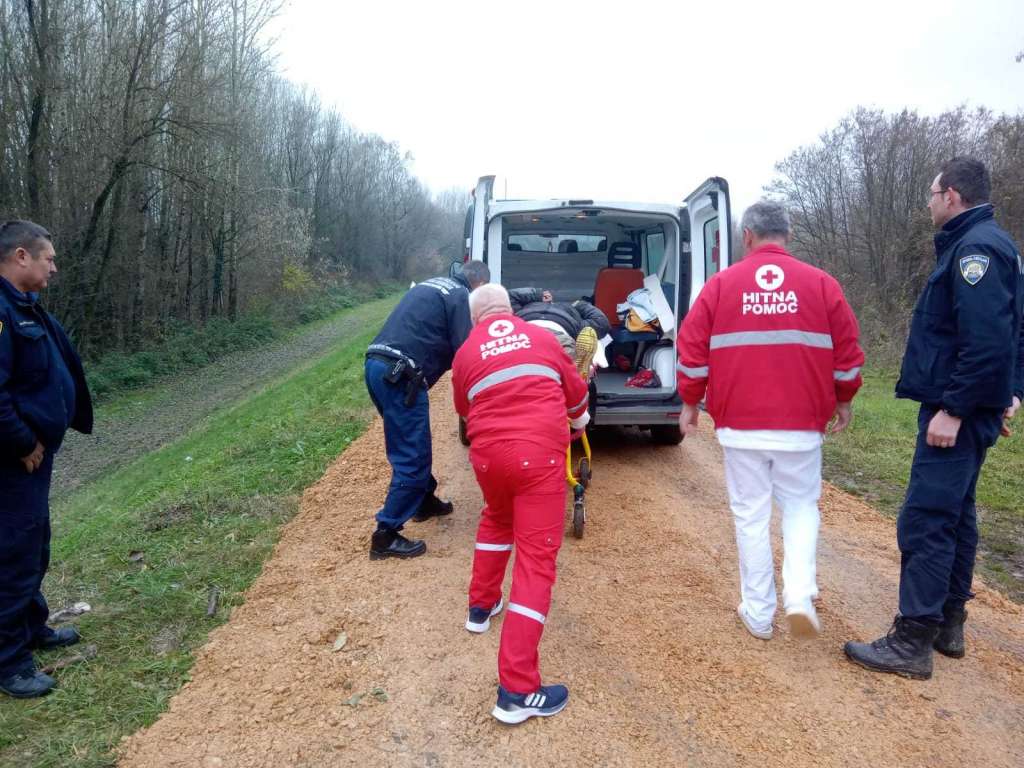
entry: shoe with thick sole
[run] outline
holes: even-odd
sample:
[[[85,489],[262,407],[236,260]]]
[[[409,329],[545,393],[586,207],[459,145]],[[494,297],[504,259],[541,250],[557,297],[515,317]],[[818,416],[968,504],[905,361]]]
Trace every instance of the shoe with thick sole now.
[[[465,624],[465,628],[472,633],[484,633],[489,629],[490,623],[490,618],[500,613],[503,608],[503,599],[499,598],[498,602],[490,609],[470,606]]]
[[[49,693],[57,685],[53,677],[31,668],[8,676],[0,680],[0,691],[14,698],[23,699],[40,697]]]
[[[441,517],[451,515],[454,509],[453,502],[441,499],[430,493],[421,504],[419,509],[412,519],[415,522],[423,522],[434,517]]]
[[[399,532],[391,530],[379,530],[374,532],[372,536],[369,556],[371,560],[379,560],[389,558],[398,558],[403,559],[414,558],[426,553],[426,544],[421,540],[409,539],[403,536]]]
[[[867,669],[877,672],[895,674],[909,679],[922,680],[930,679],[933,669],[932,646],[939,628],[897,615],[889,632],[883,637],[869,643],[847,642],[844,647],[845,655],[853,662]]]
[[[55,629],[47,627],[44,635],[40,637],[33,643],[33,647],[44,651],[73,645],[78,643],[82,639],[76,628],[72,627],[62,627]]]
[[[748,617],[741,604],[737,609],[737,613],[746,630],[753,636],[762,640],[771,640],[773,633],[772,627],[769,625],[766,629],[758,627],[752,623],[751,619]]]
[[[934,650],[950,658],[959,659],[963,658],[966,652],[964,634],[964,624],[967,617],[967,612],[962,606],[949,611],[944,611],[944,621],[940,624],[938,633],[933,643]]]
[[[808,639],[817,637],[821,631],[820,621],[814,606],[810,604],[805,607],[787,610],[786,615],[791,633],[794,637]]]
[[[536,692],[525,694],[513,694],[499,686],[497,702],[491,715],[503,723],[511,725],[519,724],[533,717],[550,717],[562,711],[568,702],[568,689],[563,685],[541,686]]]

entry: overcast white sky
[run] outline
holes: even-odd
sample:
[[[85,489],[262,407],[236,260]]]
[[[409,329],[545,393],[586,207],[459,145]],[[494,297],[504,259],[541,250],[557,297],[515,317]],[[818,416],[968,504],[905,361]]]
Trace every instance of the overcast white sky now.
[[[357,128],[393,140],[414,155],[414,172],[435,191],[454,186],[468,190],[479,175],[497,174],[496,192],[514,197],[569,197],[668,202],[679,201],[709,175],[724,176],[730,182],[735,212],[757,199],[776,162],[801,145],[812,142],[858,104],[892,110],[910,107],[931,115],[964,103],[1013,114],[1024,108],[1024,64],[1013,59],[1024,46],[1024,0],[899,0],[735,2],[609,2],[438,0],[432,2],[289,0],[277,25],[279,62],[290,80],[311,86]]]

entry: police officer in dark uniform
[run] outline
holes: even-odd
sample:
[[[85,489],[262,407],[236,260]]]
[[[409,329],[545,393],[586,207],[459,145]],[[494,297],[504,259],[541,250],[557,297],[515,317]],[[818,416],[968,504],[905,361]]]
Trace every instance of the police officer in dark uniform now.
[[[978,537],[975,504],[975,489],[987,449],[994,445],[1006,418],[1012,417],[1024,396],[1024,266],[1014,241],[994,222],[988,171],[981,162],[967,157],[948,161],[931,185],[928,205],[934,225],[941,229],[935,236],[937,263],[915,308],[896,395],[920,402],[918,438],[905,501],[898,518],[897,535],[902,557],[899,591],[899,612],[888,635],[871,643],[846,643],[845,652],[852,661],[873,670],[924,680],[932,675],[932,649],[956,659],[965,656],[963,626],[967,615]]]
[[[489,281],[489,270],[482,261],[470,261],[452,278],[431,278],[411,288],[392,312],[366,353],[365,378],[370,397],[383,419],[386,451],[393,473],[386,500],[377,515],[377,529],[371,537],[370,559],[417,557],[426,552],[424,541],[405,538],[399,531],[410,518],[419,521],[452,513],[453,505],[435,496],[437,482],[431,471],[432,457],[427,390],[451,367],[455,353],[468,336],[471,328],[468,300],[469,291]]]
[[[32,698],[49,692],[56,683],[53,678],[36,670],[31,650],[56,648],[77,643],[80,637],[74,628],[47,628],[48,608],[40,589],[49,562],[50,524],[48,500],[53,460],[69,427],[88,434],[92,429],[92,406],[80,359],[59,323],[39,305],[37,292],[46,287],[56,268],[49,232],[28,221],[0,222],[0,691],[17,698]]]

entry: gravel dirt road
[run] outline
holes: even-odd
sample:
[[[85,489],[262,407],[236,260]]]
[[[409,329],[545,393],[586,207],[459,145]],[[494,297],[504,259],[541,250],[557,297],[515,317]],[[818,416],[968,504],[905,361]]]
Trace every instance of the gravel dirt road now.
[[[192,678],[157,723],[122,743],[120,765],[128,768],[187,766],[652,766],[979,766],[1017,768],[1024,764],[1024,610],[979,584],[968,625],[968,656],[959,662],[937,655],[933,680],[916,682],[869,673],[844,661],[842,641],[874,638],[888,627],[895,605],[898,562],[893,523],[856,499],[829,487],[824,498],[819,567],[824,635],[810,642],[789,637],[781,618],[770,643],[751,638],[738,623],[735,545],[724,490],[720,452],[705,418],[702,433],[678,447],[654,447],[641,435],[624,431],[597,439],[586,538],[566,541],[541,652],[545,680],[569,684],[571,699],[563,714],[510,729],[492,720],[500,619],[486,636],[469,635],[462,626],[480,495],[457,435],[447,383],[440,383],[433,397],[435,472],[457,509],[453,517],[412,526],[429,544],[427,556],[408,562],[370,562],[366,556],[371,520],[389,481],[379,420],[310,489],[246,601],[198,654]]]

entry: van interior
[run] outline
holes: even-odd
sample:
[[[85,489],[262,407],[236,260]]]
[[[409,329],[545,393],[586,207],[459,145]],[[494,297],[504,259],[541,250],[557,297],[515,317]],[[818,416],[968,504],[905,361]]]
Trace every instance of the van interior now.
[[[653,275],[659,287],[676,319],[677,329],[689,302],[689,277],[687,261],[679,258],[678,244],[688,242],[688,232],[680,232],[677,218],[656,213],[588,208],[552,210],[505,214],[501,218],[501,283],[508,288],[533,287],[550,290],[556,301],[572,302],[583,297],[603,311],[612,325],[613,342],[605,350],[610,367],[599,370],[595,383],[598,402],[620,402],[660,395],[671,398],[675,392],[674,351],[675,328],[666,333],[627,331],[615,310],[634,289],[644,287],[644,279]],[[641,367],[660,368],[660,388],[626,387],[626,383]],[[670,369],[665,366],[668,359],[672,361]]]

